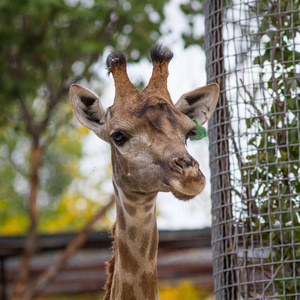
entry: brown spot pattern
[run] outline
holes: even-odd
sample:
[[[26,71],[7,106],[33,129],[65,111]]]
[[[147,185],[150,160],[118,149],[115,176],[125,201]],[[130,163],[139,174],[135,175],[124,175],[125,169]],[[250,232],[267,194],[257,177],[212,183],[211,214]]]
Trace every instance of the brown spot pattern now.
[[[128,246],[120,239],[118,242],[119,248],[119,255],[122,268],[127,271],[133,274],[136,274],[138,270],[139,266],[138,267],[138,262],[132,254]]]
[[[154,230],[152,234],[152,237],[150,246],[149,255],[149,259],[150,261],[154,259],[155,258],[157,254],[158,242],[158,236],[157,225],[155,224]]]
[[[138,197],[132,194],[129,195],[129,194],[124,191],[123,192],[124,194],[127,199],[134,202],[138,201]]]
[[[116,185],[114,181],[114,179],[112,182],[113,184],[115,195],[118,199],[119,197],[119,193]]]
[[[156,194],[155,193],[153,194],[152,192],[152,195],[148,197],[147,197],[146,201],[148,202],[152,201]]]
[[[146,205],[144,209],[146,211],[144,212],[149,212],[153,207],[152,203],[151,205]]]
[[[152,218],[152,213],[148,213],[150,214],[144,219],[144,224],[147,225],[149,224]]]
[[[124,204],[123,204],[125,209],[129,215],[133,216],[132,217],[136,215],[136,208],[124,202]]]
[[[126,230],[126,222],[125,218],[124,213],[120,207],[119,206],[118,204],[117,206],[117,222],[122,230]]]
[[[140,254],[144,257],[146,254],[146,252],[149,246],[149,242],[150,238],[149,234],[144,234],[141,241]]]
[[[137,228],[133,226],[130,226],[128,229],[128,233],[129,237],[131,240],[135,240],[137,232]]]
[[[148,273],[144,272],[141,277],[140,287],[141,287],[143,294],[145,298],[144,299],[150,300],[154,300],[156,296],[157,290],[157,275],[156,271],[152,273]]]
[[[132,285],[128,283],[124,282],[122,285],[122,290],[121,299],[124,300],[122,299],[131,300],[137,300],[134,294],[134,290],[133,285]]]

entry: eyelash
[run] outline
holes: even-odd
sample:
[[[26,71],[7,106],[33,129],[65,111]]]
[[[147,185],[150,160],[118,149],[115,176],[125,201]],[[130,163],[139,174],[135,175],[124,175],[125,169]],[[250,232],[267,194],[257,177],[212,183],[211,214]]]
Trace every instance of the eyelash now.
[[[114,140],[115,144],[119,146],[123,146],[129,139],[127,136],[120,132],[115,132],[109,136]]]

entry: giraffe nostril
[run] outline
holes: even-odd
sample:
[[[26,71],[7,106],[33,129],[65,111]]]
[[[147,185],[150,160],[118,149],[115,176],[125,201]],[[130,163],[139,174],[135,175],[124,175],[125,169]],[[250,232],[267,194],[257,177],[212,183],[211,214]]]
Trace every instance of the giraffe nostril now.
[[[177,167],[183,170],[184,169],[188,166],[187,165],[185,161],[183,159],[179,158],[174,158],[173,160],[173,164]]]
[[[191,157],[187,156],[189,157],[177,157],[172,160],[172,166],[175,170],[179,171],[183,171],[188,168],[190,167],[194,168],[198,168],[198,162]]]

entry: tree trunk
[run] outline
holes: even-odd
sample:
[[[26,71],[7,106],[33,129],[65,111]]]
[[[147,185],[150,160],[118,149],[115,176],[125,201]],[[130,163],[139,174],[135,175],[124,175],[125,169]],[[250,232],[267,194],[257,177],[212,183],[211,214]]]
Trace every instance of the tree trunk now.
[[[31,166],[30,189],[29,207],[30,221],[31,222],[26,238],[24,249],[24,253],[21,261],[18,279],[15,285],[15,289],[13,295],[10,299],[13,300],[21,300],[25,289],[28,284],[30,267],[30,261],[35,251],[38,225],[38,213],[37,198],[39,186],[39,176],[38,172],[41,165],[42,152],[42,148],[39,144],[39,141],[34,141],[31,152],[31,159],[32,157]]]

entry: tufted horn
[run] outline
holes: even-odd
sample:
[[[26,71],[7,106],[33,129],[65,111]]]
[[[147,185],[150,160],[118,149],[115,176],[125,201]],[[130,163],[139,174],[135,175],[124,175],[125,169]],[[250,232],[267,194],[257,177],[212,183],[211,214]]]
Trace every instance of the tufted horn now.
[[[172,102],[167,88],[168,68],[169,63],[173,56],[173,53],[167,50],[162,50],[162,46],[160,44],[156,44],[152,46],[150,51],[150,55],[153,65],[153,70],[152,75],[148,84],[144,90],[145,93],[162,95],[164,97],[168,100]]]
[[[119,102],[121,100],[127,100],[131,98],[140,93],[140,92],[131,82],[127,74],[126,59],[123,53],[119,52],[112,52],[107,58],[106,63],[108,71],[108,74],[112,73],[114,79],[115,85],[115,102]]]

